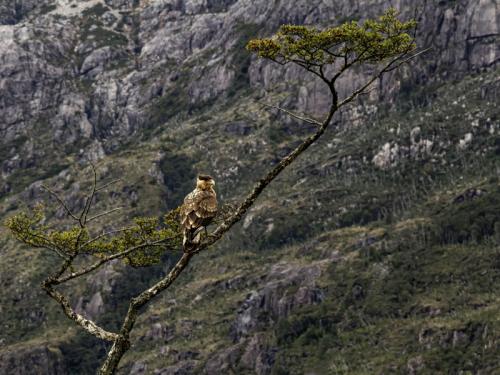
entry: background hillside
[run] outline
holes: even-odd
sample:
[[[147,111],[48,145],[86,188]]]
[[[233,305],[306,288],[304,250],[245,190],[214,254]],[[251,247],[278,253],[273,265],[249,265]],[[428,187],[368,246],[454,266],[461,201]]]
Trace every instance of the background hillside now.
[[[269,35],[283,23],[328,25],[375,16],[393,4],[405,18],[418,19],[417,44],[433,49],[409,66],[378,81],[377,90],[338,115],[328,133],[270,186],[241,224],[216,247],[197,257],[183,275],[144,312],[132,336],[133,346],[122,362],[121,374],[500,374],[500,106],[500,3],[496,0],[399,1],[245,0],[3,0],[0,9],[0,221],[37,201],[50,200],[41,188],[42,182],[61,192],[75,209],[82,207],[85,190],[90,184],[88,161],[97,163],[104,181],[122,176],[124,182],[97,196],[97,210],[123,205],[126,210],[98,224],[108,227],[125,225],[133,216],[159,215],[179,204],[192,187],[199,170],[215,176],[220,201],[236,203],[251,188],[251,184],[313,129],[265,108],[258,102],[272,103],[319,117],[327,107],[327,93],[318,81],[292,66],[285,68],[254,59],[243,49],[249,38]],[[0,374],[93,374],[107,348],[74,326],[39,288],[40,281],[57,260],[52,255],[20,247],[0,228]],[[146,270],[114,264],[71,286],[72,303],[81,312],[113,330],[125,312],[127,299],[165,274],[178,254],[165,254],[162,264]],[[349,92],[366,72],[358,71],[342,79],[340,92]],[[64,224],[64,211],[57,210],[50,219]]]

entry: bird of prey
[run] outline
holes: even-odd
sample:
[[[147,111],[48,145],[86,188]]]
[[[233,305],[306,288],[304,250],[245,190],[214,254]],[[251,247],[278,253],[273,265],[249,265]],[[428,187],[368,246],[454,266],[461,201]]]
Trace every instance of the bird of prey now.
[[[185,249],[190,249],[194,244],[199,243],[201,231],[207,227],[217,214],[217,200],[216,193],[214,189],[215,183],[214,179],[210,176],[206,175],[198,175],[195,189],[185,197],[184,202],[180,210],[180,219],[183,230],[183,245]]]

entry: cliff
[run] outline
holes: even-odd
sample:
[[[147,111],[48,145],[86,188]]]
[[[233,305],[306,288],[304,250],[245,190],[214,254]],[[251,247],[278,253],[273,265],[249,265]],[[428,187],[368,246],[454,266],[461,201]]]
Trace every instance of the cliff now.
[[[274,184],[225,242],[197,260],[175,286],[146,311],[135,333],[134,346],[124,360],[122,373],[138,374],[245,373],[268,374],[393,373],[494,373],[499,340],[498,311],[499,264],[498,239],[500,116],[498,108],[500,45],[500,3],[491,0],[420,1],[399,0],[392,2],[404,17],[420,21],[416,34],[419,46],[433,49],[411,64],[378,82],[376,90],[335,117],[335,127]],[[320,116],[326,108],[328,96],[317,80],[292,66],[280,67],[251,57],[243,48],[250,38],[268,35],[285,23],[325,26],[375,16],[387,8],[387,1],[144,0],[38,1],[6,1],[0,7],[0,215],[2,219],[35,202],[48,199],[40,187],[42,182],[62,191],[73,209],[81,207],[90,176],[85,169],[88,161],[98,162],[104,180],[124,176],[124,182],[111,192],[98,195],[98,209],[122,204],[127,209],[113,220],[116,226],[138,215],[158,215],[181,202],[198,170],[214,174],[222,202],[235,202],[250,189],[250,184],[311,129],[262,107],[261,101]],[[106,348],[74,328],[37,287],[45,271],[57,260],[14,244],[2,228],[0,275],[0,374],[91,374]],[[131,269],[115,264],[89,277],[83,285],[74,285],[73,304],[82,312],[113,328],[127,298],[165,273],[175,253],[149,271]],[[340,81],[340,93],[351,91],[366,72],[356,71]],[[64,212],[58,211],[53,219],[63,221]]]

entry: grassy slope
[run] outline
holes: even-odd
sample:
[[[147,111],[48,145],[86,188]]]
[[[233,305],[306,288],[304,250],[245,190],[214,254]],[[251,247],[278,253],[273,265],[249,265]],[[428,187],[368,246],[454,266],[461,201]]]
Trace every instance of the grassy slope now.
[[[252,290],[258,290],[272,266],[281,261],[298,267],[317,263],[323,272],[317,282],[325,297],[322,304],[295,308],[288,317],[260,327],[269,346],[277,348],[275,374],[325,373],[354,374],[397,373],[422,366],[422,373],[456,373],[463,371],[494,373],[499,345],[499,314],[500,255],[494,229],[500,206],[498,167],[500,114],[491,93],[498,89],[497,70],[421,92],[414,90],[401,100],[398,111],[386,112],[381,108],[369,125],[328,135],[273,184],[251,213],[251,226],[235,230],[222,245],[200,256],[174,286],[147,310],[134,333],[134,348],[123,360],[126,367],[137,361],[147,363],[149,370],[178,362],[175,352],[197,352],[198,367],[217,350],[233,345],[229,331],[239,305]],[[242,101],[229,108],[223,106],[183,122],[181,126],[159,128],[153,138],[134,144],[102,161],[109,180],[126,172],[126,183],[118,188],[119,195],[101,195],[100,210],[114,203],[126,205],[125,214],[114,217],[117,224],[134,215],[160,214],[166,208],[165,189],[151,178],[143,179],[162,147],[170,153],[161,165],[174,188],[185,176],[172,176],[172,162],[187,158],[196,170],[210,169],[218,176],[222,200],[230,200],[249,190],[247,185],[298,137],[270,126],[270,116],[262,114],[255,122],[257,107]],[[2,319],[2,336],[8,344],[20,341],[27,346],[48,342],[61,347],[74,373],[92,373],[94,342],[70,326],[60,311],[35,288],[49,259],[12,245],[11,240],[4,240],[0,268]],[[376,170],[370,159],[388,141],[409,144],[410,130],[420,125],[423,138],[434,139],[433,155],[401,160],[389,170]],[[121,298],[160,276],[164,270],[159,267],[145,276],[119,277],[115,292],[125,290]],[[176,330],[175,338],[166,340],[146,338],[155,321]],[[226,132],[226,125],[236,119],[249,123],[250,134],[243,137]],[[470,188],[485,190],[485,195],[454,205],[453,200]],[[3,216],[16,212],[15,197],[1,201]],[[457,150],[457,145],[467,132],[474,132],[473,144],[465,150]],[[228,290],[221,283],[241,276],[246,281]],[[50,180],[60,188],[74,184],[55,176]],[[124,307],[117,298],[105,297],[105,302]],[[111,326],[114,310],[109,310],[103,319]],[[73,180],[82,180],[83,173],[72,170]],[[136,191],[139,199],[131,201],[129,191]],[[77,292],[90,292],[90,286],[78,287]],[[172,199],[182,197],[185,191],[176,191]],[[250,369],[238,368],[239,373],[253,373]],[[494,135],[487,129],[496,124]]]

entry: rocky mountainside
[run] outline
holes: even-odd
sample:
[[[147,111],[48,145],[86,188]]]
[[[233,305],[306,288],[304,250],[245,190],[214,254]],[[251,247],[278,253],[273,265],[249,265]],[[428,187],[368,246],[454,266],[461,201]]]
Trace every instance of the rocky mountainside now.
[[[453,373],[494,374],[498,371],[500,287],[500,188],[500,113],[498,108],[500,85],[500,5],[497,0],[399,1],[391,2],[405,18],[418,19],[417,44],[431,50],[413,63],[378,82],[377,90],[336,117],[334,129],[276,181],[225,242],[198,258],[176,284],[145,312],[134,334],[134,346],[124,359],[121,374],[296,374]],[[260,105],[265,102],[320,116],[327,107],[328,96],[319,82],[296,68],[276,66],[251,57],[243,47],[252,37],[269,35],[284,23],[324,26],[375,16],[388,7],[388,1],[370,0],[346,1],[180,0],[6,0],[0,6],[0,219],[47,198],[40,183],[50,184],[67,198],[72,208],[82,208],[85,189],[89,186],[88,161],[97,162],[103,179],[125,178],[114,190],[97,196],[99,210],[122,204],[126,212],[112,218],[114,227],[128,222],[133,216],[158,215],[180,203],[199,170],[215,175],[221,201],[236,203],[258,177],[312,129]],[[93,374],[107,347],[78,331],[37,287],[54,260],[47,254],[21,248],[0,228],[0,374]],[[79,311],[114,329],[117,315],[124,312],[126,299],[163,275],[177,254],[166,254],[163,264],[144,270],[113,264],[72,287],[73,303]],[[347,94],[367,72],[357,71],[343,78],[340,91]],[[58,210],[52,218],[64,223],[64,211]]]

